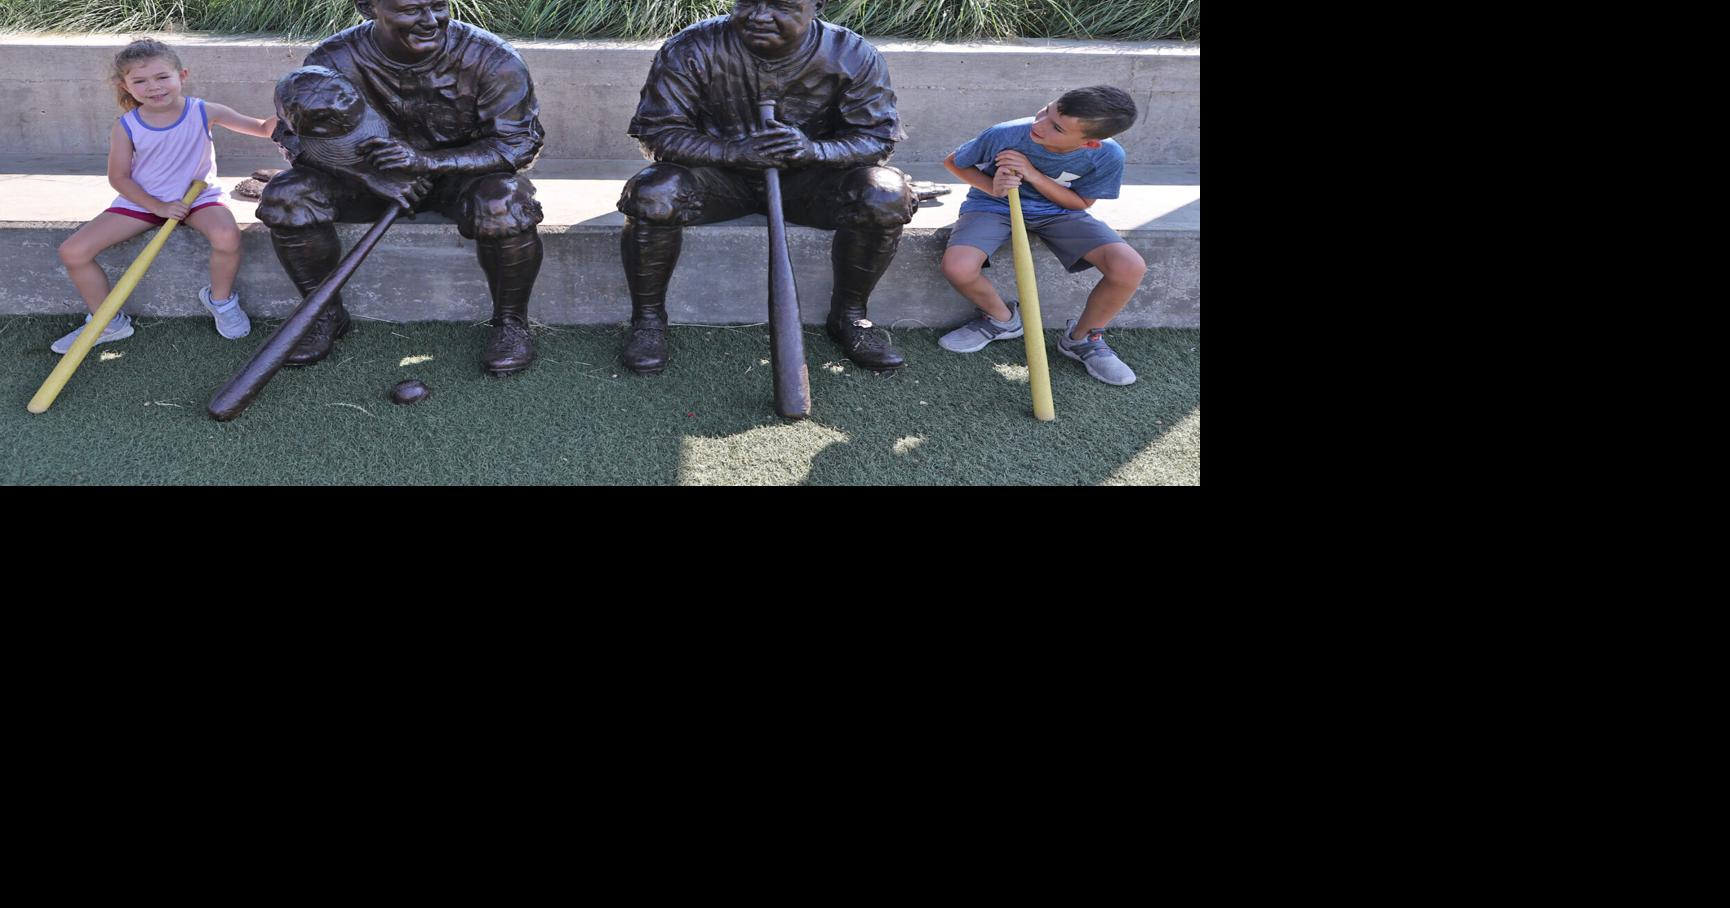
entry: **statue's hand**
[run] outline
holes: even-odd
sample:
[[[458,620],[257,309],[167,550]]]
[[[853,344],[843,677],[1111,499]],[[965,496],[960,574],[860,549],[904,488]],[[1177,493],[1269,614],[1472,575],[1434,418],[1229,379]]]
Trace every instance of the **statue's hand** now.
[[[429,174],[432,168],[427,158],[411,146],[389,137],[374,137],[362,141],[356,149],[367,155],[369,163],[376,169],[418,175]]]
[[[364,171],[356,175],[366,188],[374,194],[399,206],[412,210],[429,192],[432,184],[431,178],[423,176],[412,181],[394,179],[369,171]]]
[[[775,159],[761,154],[756,147],[755,138],[729,142],[726,144],[724,166],[757,170],[770,169],[780,166]]]
[[[434,183],[434,179],[430,175],[418,177],[410,187],[409,205],[407,206],[410,210],[410,217],[413,217],[413,208],[428,195]]]
[[[750,141],[757,154],[774,163],[769,166],[782,167],[800,167],[812,165],[820,160],[814,143],[798,128],[771,119],[766,122],[766,129],[752,137]]]

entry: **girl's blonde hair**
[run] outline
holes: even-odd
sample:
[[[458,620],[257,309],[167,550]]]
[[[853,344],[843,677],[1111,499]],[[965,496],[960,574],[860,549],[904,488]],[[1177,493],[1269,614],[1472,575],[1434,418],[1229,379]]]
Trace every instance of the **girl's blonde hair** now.
[[[155,59],[161,59],[170,63],[177,72],[184,68],[178,55],[167,45],[153,39],[144,38],[132,41],[114,57],[111,79],[117,91],[117,102],[124,115],[142,105],[126,90],[124,82],[127,71],[134,66]]]

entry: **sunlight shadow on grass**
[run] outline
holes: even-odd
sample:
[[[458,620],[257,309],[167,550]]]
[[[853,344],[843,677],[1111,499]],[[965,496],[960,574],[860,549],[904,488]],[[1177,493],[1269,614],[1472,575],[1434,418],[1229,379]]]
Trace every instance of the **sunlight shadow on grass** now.
[[[1199,406],[1099,484],[1107,486],[1136,485],[1199,485],[1200,465],[1200,412]]]
[[[716,438],[688,436],[682,439],[678,480],[680,485],[797,485],[806,481],[817,456],[830,446],[849,442],[848,435],[809,420],[755,428],[734,435]]]

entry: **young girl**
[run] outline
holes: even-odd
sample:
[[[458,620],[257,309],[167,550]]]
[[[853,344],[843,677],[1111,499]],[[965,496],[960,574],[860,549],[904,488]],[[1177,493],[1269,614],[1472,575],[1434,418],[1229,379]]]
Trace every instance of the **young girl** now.
[[[94,314],[111,290],[108,277],[95,258],[103,250],[175,218],[203,234],[211,245],[211,284],[200,291],[201,302],[214,318],[217,331],[225,338],[238,339],[250,333],[250,323],[233,285],[240,261],[241,236],[234,217],[221,200],[211,132],[213,124],[247,135],[269,137],[275,125],[275,117],[265,120],[245,116],[225,106],[182,94],[189,73],[173,50],[158,41],[135,40],[116,55],[112,77],[123,114],[111,129],[108,181],[120,194],[108,208],[59,246],[59,255],[86,305]],[[123,311],[109,322],[96,344],[123,339],[135,333],[132,321]],[[194,178],[210,184],[189,206],[181,201]],[[78,337],[81,327],[50,345],[53,352],[65,354]]]

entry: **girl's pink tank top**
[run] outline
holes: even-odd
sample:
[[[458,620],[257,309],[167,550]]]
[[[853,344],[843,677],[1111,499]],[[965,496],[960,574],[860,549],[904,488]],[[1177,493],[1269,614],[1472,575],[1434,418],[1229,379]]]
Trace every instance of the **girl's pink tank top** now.
[[[130,137],[134,150],[130,176],[153,197],[162,201],[180,201],[194,179],[204,180],[209,186],[193,203],[193,207],[222,199],[223,191],[216,181],[217,171],[212,137],[204,100],[188,97],[179,120],[169,127],[152,127],[141,120],[137,108],[122,116],[119,121]],[[148,213],[138,205],[122,197],[117,197],[111,206]]]

